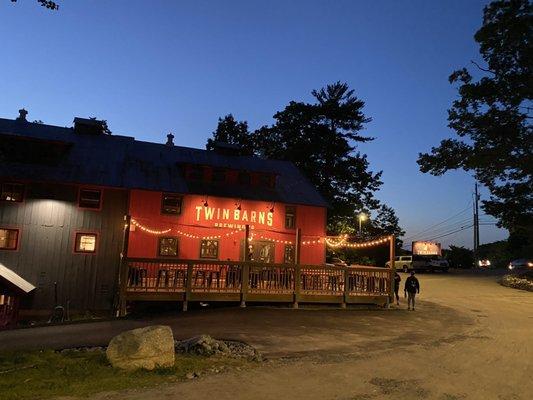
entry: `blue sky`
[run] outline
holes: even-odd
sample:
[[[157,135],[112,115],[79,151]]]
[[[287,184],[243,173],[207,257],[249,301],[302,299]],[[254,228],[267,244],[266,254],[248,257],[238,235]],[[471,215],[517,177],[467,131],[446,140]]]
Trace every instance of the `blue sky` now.
[[[272,122],[272,115],[292,100],[311,101],[311,90],[339,80],[347,82],[366,103],[365,113],[373,119],[364,132],[377,140],[360,146],[360,150],[368,155],[373,170],[383,170],[384,185],[376,195],[384,202],[395,208],[408,237],[428,239],[461,227],[470,214],[465,211],[472,199],[473,178],[460,170],[441,177],[421,174],[416,163],[418,153],[429,149],[451,133],[447,126],[447,110],[457,92],[446,80],[451,72],[480,58],[473,36],[481,24],[483,1],[472,0],[420,1],[156,1],[59,1],[60,11],[53,12],[40,7],[35,0],[20,0],[16,3],[0,1],[0,36],[2,51],[0,67],[0,117],[14,118],[21,106],[29,110],[28,119],[63,126],[71,126],[74,116],[106,118],[113,133],[134,136],[139,139],[165,143],[167,132],[173,131],[177,144],[202,148],[216,126],[218,117],[232,112],[237,119],[247,120],[252,129]],[[440,239],[444,245],[453,244],[472,246],[471,229]],[[488,225],[481,228],[481,243],[506,238],[507,232]],[[417,237],[417,233],[455,214],[463,213]]]

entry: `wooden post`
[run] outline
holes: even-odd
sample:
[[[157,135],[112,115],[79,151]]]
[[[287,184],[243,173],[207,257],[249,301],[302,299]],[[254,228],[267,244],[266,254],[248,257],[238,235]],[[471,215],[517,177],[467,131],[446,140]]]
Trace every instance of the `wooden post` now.
[[[192,289],[193,264],[194,263],[188,262],[187,266],[186,287],[185,296],[183,303],[183,311],[187,311],[188,309],[188,302],[191,297]]]
[[[249,248],[250,244],[250,226],[247,224],[245,227],[245,240],[244,259],[245,263],[242,267],[242,271],[241,294],[241,300],[240,307],[246,307],[246,300],[248,292],[249,282],[250,264],[249,266],[250,258]]]
[[[301,244],[301,229],[297,227],[295,238],[295,252],[294,256],[295,266],[295,284],[294,291],[293,308],[297,309],[299,307],[299,303],[301,286],[301,270],[300,266]]]
[[[390,290],[389,302],[394,304],[394,279],[396,270],[395,265],[395,248],[396,244],[395,237],[396,236],[392,235],[390,237],[390,284],[389,282]]]
[[[350,276],[348,267],[344,267],[344,292],[343,301],[341,304],[341,308],[346,308],[346,305],[348,301],[349,295],[349,276]]]
[[[124,215],[124,229],[123,236],[122,251],[120,257],[118,279],[119,291],[118,289],[119,297],[117,314],[121,317],[126,315],[126,295],[128,272],[128,267],[127,262],[129,243],[129,238],[131,219],[131,215]]]
[[[293,308],[298,309],[299,305],[300,294],[301,286],[301,269],[299,264],[295,264],[295,272],[294,291]]]
[[[300,264],[301,246],[301,228],[297,228],[296,232],[295,243],[295,262],[296,264]]]

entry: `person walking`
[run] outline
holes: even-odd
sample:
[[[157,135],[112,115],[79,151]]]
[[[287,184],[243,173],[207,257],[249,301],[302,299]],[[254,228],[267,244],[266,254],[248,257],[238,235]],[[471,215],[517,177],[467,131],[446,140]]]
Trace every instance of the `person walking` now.
[[[410,276],[406,279],[404,289],[404,297],[407,297],[408,303],[408,310],[415,310],[415,297],[417,293],[420,293],[420,285],[418,280],[415,276],[415,272],[411,270]]]
[[[394,290],[397,303],[398,306],[399,304],[399,291],[401,279],[400,275],[396,272],[395,271],[394,282]]]

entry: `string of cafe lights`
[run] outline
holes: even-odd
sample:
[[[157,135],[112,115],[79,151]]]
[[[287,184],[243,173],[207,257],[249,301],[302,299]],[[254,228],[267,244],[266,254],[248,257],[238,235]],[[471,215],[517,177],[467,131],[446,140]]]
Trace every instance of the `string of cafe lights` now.
[[[137,221],[135,219],[131,218],[131,224],[140,229],[144,232],[156,235],[160,235],[168,233],[171,231],[171,228],[163,230],[157,230],[149,228],[145,226],[144,226]]]
[[[351,243],[347,242],[349,236],[346,234],[335,238],[335,239],[326,237],[322,239],[329,247],[336,248],[344,247],[353,248],[360,248],[376,246],[387,242],[391,240],[391,237],[386,237],[366,242],[358,243]],[[131,224],[138,228],[144,232],[155,235],[162,235],[171,232],[172,228],[161,230],[151,229],[141,224],[133,218],[131,218]],[[201,236],[202,239],[207,240],[221,239],[223,236],[228,237],[244,231],[244,229],[237,229],[222,235]],[[258,235],[260,239],[271,241],[275,243],[286,244],[292,245],[294,242],[289,240],[275,239],[267,237],[263,235]],[[305,240],[300,243],[303,245],[310,245],[323,243],[321,238],[310,240]],[[199,239],[200,236],[178,230],[175,231],[180,235],[188,238]],[[252,231],[250,239],[252,241],[254,237],[254,233]]]

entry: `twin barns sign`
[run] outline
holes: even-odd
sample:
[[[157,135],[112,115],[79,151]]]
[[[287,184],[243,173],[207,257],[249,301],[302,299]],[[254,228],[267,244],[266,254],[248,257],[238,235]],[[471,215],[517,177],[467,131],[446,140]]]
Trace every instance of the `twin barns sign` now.
[[[234,209],[214,207],[196,206],[196,222],[213,222],[213,227],[230,228],[234,228],[238,229],[242,228],[246,225],[254,226],[254,224],[272,227],[274,222],[274,213],[267,211],[261,211],[241,209]]]

